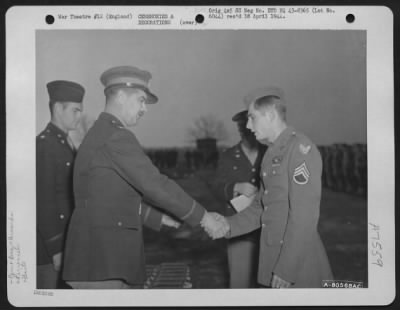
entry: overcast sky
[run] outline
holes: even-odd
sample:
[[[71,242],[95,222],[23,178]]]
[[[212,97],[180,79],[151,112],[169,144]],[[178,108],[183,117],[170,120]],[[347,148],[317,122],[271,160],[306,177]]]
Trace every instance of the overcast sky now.
[[[366,142],[366,76],[365,31],[293,30],[92,30],[37,30],[37,77],[36,81],[37,97],[37,134],[41,131],[49,120],[47,82],[58,79],[73,80],[85,86],[84,111],[89,117],[95,119],[104,108],[103,87],[99,79],[101,73],[112,66],[131,65],[150,71],[153,76],[150,85],[151,90],[159,97],[159,103],[151,106],[134,131],[144,147],[156,147],[191,146],[186,132],[196,118],[210,113],[225,123],[229,136],[222,144],[229,145],[238,142],[237,126],[230,120],[233,115],[244,108],[243,99],[247,92],[258,87],[272,85],[281,87],[285,92],[288,105],[288,122],[311,138],[317,144]]]

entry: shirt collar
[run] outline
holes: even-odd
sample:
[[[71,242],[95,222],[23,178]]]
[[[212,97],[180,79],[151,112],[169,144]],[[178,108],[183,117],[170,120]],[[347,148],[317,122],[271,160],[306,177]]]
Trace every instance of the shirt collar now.
[[[289,126],[287,126],[280,134],[277,138],[271,145],[270,147],[275,150],[286,145],[291,136],[295,135],[296,134],[293,127]]]

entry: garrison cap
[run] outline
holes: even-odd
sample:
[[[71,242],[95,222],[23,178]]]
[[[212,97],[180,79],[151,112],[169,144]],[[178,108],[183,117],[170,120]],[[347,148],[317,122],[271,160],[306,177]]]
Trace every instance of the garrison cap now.
[[[77,83],[71,81],[61,80],[54,80],[56,81],[48,82],[47,87],[48,91],[50,100],[54,102],[73,102],[82,103],[85,91],[84,87]]]
[[[245,122],[247,122],[248,116],[248,111],[246,110],[242,110],[244,111],[239,112],[232,117],[232,121],[240,123]]]
[[[148,87],[149,81],[152,76],[150,72],[142,70],[136,67],[130,66],[121,66],[117,67],[114,67],[107,70],[101,75],[100,79],[105,88],[104,92],[112,88],[135,88],[143,90],[147,95],[147,99],[146,103],[156,103],[158,100],[157,96],[150,92]]]
[[[274,96],[279,98],[284,101],[284,94],[283,90],[277,87],[271,86],[267,86],[269,87],[263,87],[255,89],[248,93],[244,98],[244,102],[247,108],[253,102],[259,98],[267,96]]]

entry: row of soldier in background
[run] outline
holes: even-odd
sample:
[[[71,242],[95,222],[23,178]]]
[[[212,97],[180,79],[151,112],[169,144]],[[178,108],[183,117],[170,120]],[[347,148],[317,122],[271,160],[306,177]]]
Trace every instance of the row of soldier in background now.
[[[323,167],[322,183],[324,187],[331,189],[335,191],[365,196],[367,191],[367,149],[366,144],[358,144],[336,144],[324,146],[318,146],[323,160]],[[173,149],[150,149],[146,152],[154,164],[160,169],[172,169],[180,165],[191,171],[205,168],[214,169],[217,167],[220,150],[211,152],[205,152],[194,149],[190,149],[180,150],[175,148]]]
[[[365,196],[367,192],[367,148],[366,144],[357,144],[335,144],[327,146],[318,146],[323,162],[323,168],[322,183],[324,187],[329,188],[336,191]]]

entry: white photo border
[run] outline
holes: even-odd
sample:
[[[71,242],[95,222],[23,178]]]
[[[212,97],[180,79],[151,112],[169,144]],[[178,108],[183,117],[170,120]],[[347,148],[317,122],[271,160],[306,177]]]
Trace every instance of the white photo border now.
[[[265,23],[250,19],[223,21],[207,18],[210,6],[177,7],[159,6],[138,7],[128,6],[124,7],[108,6],[94,7],[84,6],[24,7],[11,7],[6,14],[6,104],[7,134],[6,140],[7,180],[7,243],[8,301],[15,306],[255,306],[278,305],[292,306],[315,305],[386,305],[392,302],[396,294],[395,283],[394,160],[393,13],[386,7],[334,6],[331,14],[309,14],[294,15],[287,19],[272,19]],[[256,29],[288,29],[367,30],[367,113],[368,135],[368,288],[358,289],[311,289],[269,290],[258,289],[236,290],[227,289],[159,290],[88,290],[82,291],[70,290],[36,291],[35,270],[35,254],[36,214],[34,206],[35,196],[35,143],[36,55],[35,42],[36,30],[75,29],[185,29]],[[63,21],[57,18],[58,14],[120,14],[122,10],[134,12],[132,19],[106,20],[102,22],[92,19]],[[139,25],[134,22],[138,12],[158,14],[174,14],[175,18],[170,25]],[[199,13],[206,17],[204,23],[181,24],[181,20],[192,20]],[[381,244],[380,256],[384,262],[383,268],[375,264],[377,241]],[[49,25],[44,22],[46,15],[56,16],[56,23]],[[356,23],[346,23],[345,16],[351,12],[356,18]],[[223,10],[231,6],[217,6]],[[317,7],[326,10],[326,5]]]

